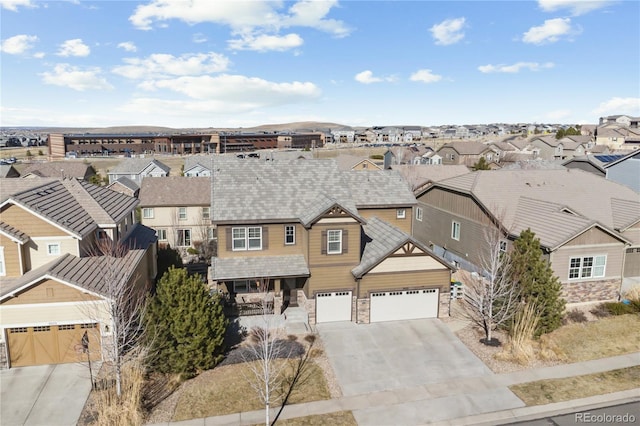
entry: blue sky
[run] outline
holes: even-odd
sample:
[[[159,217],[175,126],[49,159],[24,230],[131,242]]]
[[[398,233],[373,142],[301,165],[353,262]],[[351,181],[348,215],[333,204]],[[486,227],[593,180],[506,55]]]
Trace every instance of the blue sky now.
[[[214,1],[208,0],[96,1],[66,1],[0,0],[1,26],[0,126],[59,126],[92,127],[131,125],[154,125],[172,127],[250,127],[254,125],[303,121],[325,121],[355,126],[468,124],[497,122],[596,123],[600,116],[614,114],[640,115],[640,2],[634,1],[410,1]]]

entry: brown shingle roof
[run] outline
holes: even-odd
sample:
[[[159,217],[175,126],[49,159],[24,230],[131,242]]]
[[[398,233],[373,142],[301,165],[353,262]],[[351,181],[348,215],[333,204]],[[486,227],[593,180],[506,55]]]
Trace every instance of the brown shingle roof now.
[[[193,177],[175,176],[173,177],[160,177],[143,180],[141,186],[139,193],[140,207],[179,206],[209,206],[211,203],[211,177]]]

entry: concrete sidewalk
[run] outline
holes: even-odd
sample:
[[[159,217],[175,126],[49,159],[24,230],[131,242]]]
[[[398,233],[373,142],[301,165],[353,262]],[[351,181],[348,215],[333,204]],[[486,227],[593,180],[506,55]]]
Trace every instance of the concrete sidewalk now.
[[[382,425],[387,424],[401,424],[406,425],[432,423],[441,425],[488,424],[497,424],[530,415],[534,415],[552,410],[574,410],[578,407],[600,405],[620,400],[640,401],[640,390],[638,389],[542,406],[526,407],[511,407],[507,410],[500,406],[500,394],[506,386],[540,380],[578,376],[640,365],[640,353],[633,353],[614,357],[503,374],[495,374],[449,381],[432,385],[378,392],[286,406],[280,419],[287,419],[312,415],[320,415],[341,411],[352,411],[360,424]],[[216,426],[261,424],[264,420],[264,410],[248,412],[169,423],[184,426],[199,425]],[[271,419],[276,414],[274,409]],[[424,417],[427,410],[429,415]]]

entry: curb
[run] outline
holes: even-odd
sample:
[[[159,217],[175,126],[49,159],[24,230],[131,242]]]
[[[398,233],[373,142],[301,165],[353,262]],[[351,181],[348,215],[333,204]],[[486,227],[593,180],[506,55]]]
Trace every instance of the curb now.
[[[618,405],[635,402],[640,402],[640,387],[628,390],[578,399],[542,405],[518,408],[457,418],[430,424],[437,426],[461,426],[465,425],[490,426],[509,424],[525,421],[529,421],[584,411],[597,409],[613,405]]]

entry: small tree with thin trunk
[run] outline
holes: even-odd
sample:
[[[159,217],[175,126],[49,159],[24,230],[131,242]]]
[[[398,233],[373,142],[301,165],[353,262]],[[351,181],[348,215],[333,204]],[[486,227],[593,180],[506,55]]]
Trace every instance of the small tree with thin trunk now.
[[[502,231],[498,228],[494,226],[485,229],[484,242],[480,256],[480,262],[478,269],[469,283],[465,283],[464,306],[465,316],[474,324],[482,328],[486,337],[481,341],[488,345],[495,345],[499,343],[492,336],[493,331],[510,321],[518,309],[519,294],[518,287],[513,285],[509,279],[509,273],[511,266],[511,260],[506,248],[506,241],[502,239]]]
[[[88,314],[98,318],[108,317],[110,322],[110,329],[106,332],[110,337],[103,345],[103,350],[107,355],[107,359],[112,363],[116,386],[116,393],[119,398],[122,394],[122,372],[124,364],[128,361],[127,354],[141,349],[141,338],[143,330],[142,318],[145,310],[148,291],[147,280],[135,274],[128,268],[130,249],[122,243],[115,242],[108,238],[103,238],[98,240],[89,254],[95,261],[95,268],[101,280],[101,292],[105,298],[105,303],[97,305],[88,303],[86,309]]]

